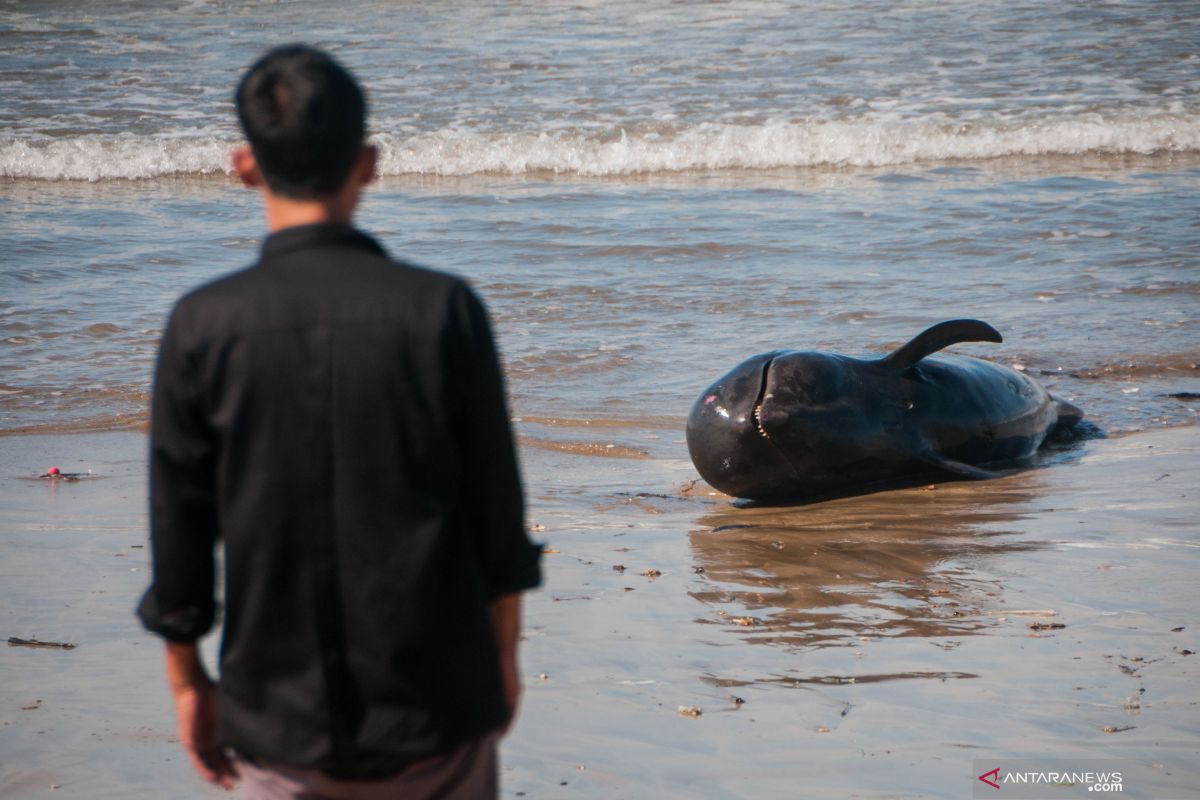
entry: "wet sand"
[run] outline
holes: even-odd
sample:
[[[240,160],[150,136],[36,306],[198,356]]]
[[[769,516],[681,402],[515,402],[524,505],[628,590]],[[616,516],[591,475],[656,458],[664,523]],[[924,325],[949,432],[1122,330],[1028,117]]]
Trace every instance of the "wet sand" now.
[[[1200,555],[1200,427],[1185,427],[1088,442],[1050,466],[986,483],[950,483],[788,508],[736,507],[698,483],[672,428],[657,427],[616,442],[630,452],[603,453],[574,428],[562,433],[567,445],[522,447],[533,535],[546,544],[546,585],[526,603],[525,698],[518,726],[503,748],[503,797],[965,797],[974,789],[973,762],[1025,756],[1133,760],[1147,771],[1122,797],[1190,797],[1200,779],[1200,655],[1197,572]],[[140,631],[131,611],[146,583],[144,434],[114,433],[0,437],[0,635],[77,644],[73,650],[0,647],[0,797],[213,797],[192,774],[175,739],[157,642]],[[32,479],[51,465],[96,476],[69,483]]]

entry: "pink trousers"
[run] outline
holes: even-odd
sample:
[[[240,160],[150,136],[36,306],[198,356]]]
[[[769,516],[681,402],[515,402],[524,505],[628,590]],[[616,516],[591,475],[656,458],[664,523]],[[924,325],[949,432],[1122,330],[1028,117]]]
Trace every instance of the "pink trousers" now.
[[[395,775],[379,780],[337,780],[318,770],[297,769],[239,758],[237,762],[243,796],[249,800],[495,800],[498,791],[496,743],[495,735],[487,735],[454,750],[410,765]]]

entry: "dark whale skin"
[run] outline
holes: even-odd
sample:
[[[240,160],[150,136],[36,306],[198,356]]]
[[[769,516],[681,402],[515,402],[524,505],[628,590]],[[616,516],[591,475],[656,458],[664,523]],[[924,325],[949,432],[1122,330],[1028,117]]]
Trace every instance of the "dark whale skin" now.
[[[800,499],[852,493],[879,485],[933,475],[980,479],[999,476],[996,467],[1014,467],[1028,461],[1053,429],[1076,424],[1083,417],[1078,408],[1055,399],[1034,379],[1009,367],[966,356],[929,354],[958,341],[1000,341],[1000,334],[979,320],[953,320],[932,327],[889,356],[877,359],[860,359],[824,352],[776,351],[751,357],[707,388],[693,404],[687,422],[687,446],[693,463],[706,482],[729,495],[754,500]]]

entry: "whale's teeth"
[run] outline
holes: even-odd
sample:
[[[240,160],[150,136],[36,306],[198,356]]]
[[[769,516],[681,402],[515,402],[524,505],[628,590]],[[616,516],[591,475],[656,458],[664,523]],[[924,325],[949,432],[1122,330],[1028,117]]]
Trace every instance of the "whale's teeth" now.
[[[763,426],[760,415],[763,405],[764,404],[760,403],[755,406],[753,413],[753,419],[756,427],[760,434],[765,438],[770,439],[770,436]]]

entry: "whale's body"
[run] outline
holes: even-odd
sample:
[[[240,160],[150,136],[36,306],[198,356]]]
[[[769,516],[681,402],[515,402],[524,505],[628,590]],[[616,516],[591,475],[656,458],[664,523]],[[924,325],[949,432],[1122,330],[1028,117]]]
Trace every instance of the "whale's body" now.
[[[1017,465],[1029,459],[1055,427],[1074,425],[1083,415],[1072,405],[1054,399],[1036,380],[1008,367],[965,356],[931,354],[953,343],[967,341],[1001,341],[1000,333],[979,320],[954,320],[933,326],[890,355],[872,360],[821,352],[774,351],[749,358],[704,391],[694,403],[687,421],[687,444],[694,466],[710,485],[732,496],[760,500],[829,496],[936,473],[976,479],[996,477],[995,467]]]

